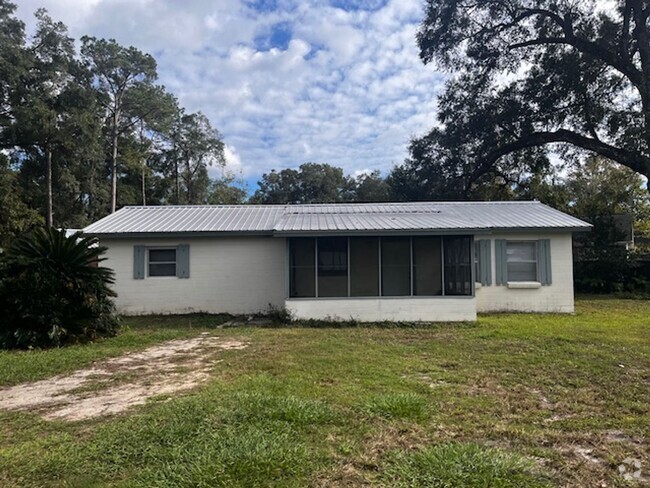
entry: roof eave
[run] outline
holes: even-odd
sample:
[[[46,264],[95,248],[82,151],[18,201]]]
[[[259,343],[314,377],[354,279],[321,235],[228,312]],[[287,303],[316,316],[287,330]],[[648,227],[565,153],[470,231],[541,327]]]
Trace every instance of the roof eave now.
[[[590,231],[592,226],[586,227],[581,226],[567,227],[503,227],[481,228],[416,229],[382,229],[360,230],[297,230],[275,231],[273,236],[284,237],[300,236],[307,237],[321,235],[389,235],[428,235],[432,234],[443,235],[450,235],[462,233],[483,234],[490,234],[502,232],[515,232],[520,233],[543,232],[555,233],[580,232],[585,232]]]
[[[95,237],[102,239],[116,239],[139,238],[143,239],[152,238],[157,238],[192,237],[196,238],[207,237],[227,237],[250,236],[272,236],[274,232],[266,230],[267,231],[187,231],[177,232],[173,231],[169,232],[88,232],[81,231],[85,235]]]

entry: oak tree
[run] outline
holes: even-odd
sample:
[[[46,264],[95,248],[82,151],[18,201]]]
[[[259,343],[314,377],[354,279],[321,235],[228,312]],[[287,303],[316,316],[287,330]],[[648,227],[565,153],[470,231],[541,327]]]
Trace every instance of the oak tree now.
[[[457,0],[428,0],[417,40],[423,62],[433,63],[452,74],[439,101],[438,123],[427,135],[413,141],[405,171],[419,181],[429,178],[432,187],[470,198],[475,187],[483,181],[515,174],[532,173],[548,164],[546,156],[550,148],[568,158],[587,152],[612,160],[646,177],[650,176],[650,3],[639,0],[619,0],[613,3],[590,0],[486,0],[481,2]]]

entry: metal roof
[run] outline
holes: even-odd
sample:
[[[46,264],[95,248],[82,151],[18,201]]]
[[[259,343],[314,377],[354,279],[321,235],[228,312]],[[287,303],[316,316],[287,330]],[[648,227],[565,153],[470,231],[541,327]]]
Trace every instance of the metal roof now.
[[[156,206],[132,206],[126,207],[86,227],[83,232],[88,234],[110,236],[169,234],[196,234],[251,233],[274,235],[320,233],[461,231],[520,230],[548,229],[569,230],[587,230],[591,225],[538,202],[517,202],[425,202],[401,203],[276,205]]]

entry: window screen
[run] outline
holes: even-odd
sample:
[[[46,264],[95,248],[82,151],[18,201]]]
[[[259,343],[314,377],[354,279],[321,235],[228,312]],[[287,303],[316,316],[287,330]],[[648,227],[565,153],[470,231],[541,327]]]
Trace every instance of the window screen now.
[[[507,242],[506,252],[507,254],[507,280],[515,282],[530,281],[538,281],[537,260],[537,241],[521,241],[519,242]]]
[[[347,245],[348,239],[345,237],[328,237],[324,238],[318,238],[318,297],[348,297],[348,292],[347,277],[348,273],[347,254]]]
[[[425,296],[442,295],[442,270],[441,247],[441,239],[438,237],[413,237],[413,251],[414,295]]]
[[[316,276],[315,257],[315,239],[311,238],[292,238],[289,243],[290,249],[290,297],[315,297],[315,280]]]
[[[372,237],[368,238],[362,237],[358,238],[354,237],[350,239],[350,295],[355,297],[372,296],[379,296],[379,238]]]
[[[176,249],[148,249],[148,273],[150,277],[176,276]]]
[[[409,238],[395,237],[390,237],[381,239],[381,252],[382,296],[411,296],[410,259],[411,243]]]
[[[445,266],[444,270],[445,284],[445,295],[471,295],[472,291],[471,274],[471,267],[473,263],[471,243],[472,241],[470,237],[444,237],[444,256]]]

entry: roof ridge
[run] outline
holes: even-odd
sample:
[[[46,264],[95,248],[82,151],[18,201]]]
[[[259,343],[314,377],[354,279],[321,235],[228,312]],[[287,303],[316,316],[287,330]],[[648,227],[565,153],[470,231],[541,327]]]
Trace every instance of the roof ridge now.
[[[419,201],[397,202],[342,202],[320,203],[255,204],[256,203],[245,204],[177,204],[168,205],[164,204],[160,205],[126,205],[120,209],[164,209],[193,208],[272,208],[305,207],[358,206],[405,206],[428,205],[497,205],[528,204],[544,204],[536,200],[489,201],[453,201]]]

